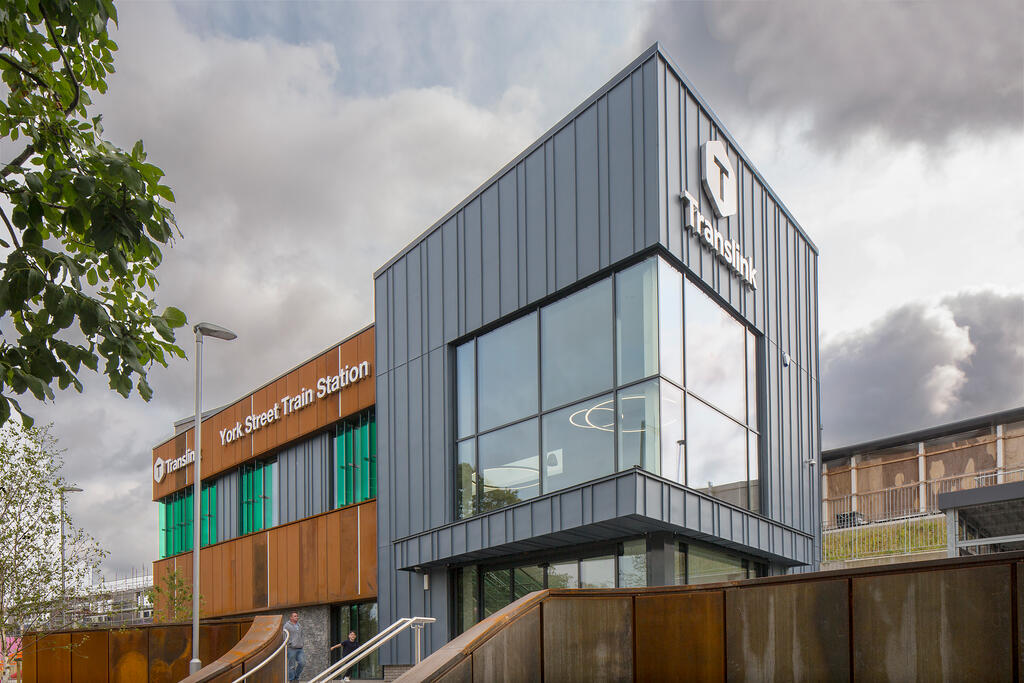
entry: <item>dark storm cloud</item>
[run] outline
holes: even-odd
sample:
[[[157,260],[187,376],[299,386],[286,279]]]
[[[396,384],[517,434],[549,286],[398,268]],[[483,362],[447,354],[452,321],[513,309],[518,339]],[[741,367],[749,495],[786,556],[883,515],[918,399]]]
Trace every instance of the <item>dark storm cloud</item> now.
[[[747,118],[778,114],[789,120],[803,114],[809,118],[810,136],[822,146],[842,147],[856,134],[877,130],[891,140],[942,143],[957,132],[985,133],[1004,130],[1019,131],[1024,119],[1024,5],[1018,0],[981,0],[977,2],[718,2],[700,6],[702,13],[689,3],[663,3],[653,6],[644,35],[661,41],[676,55],[698,87],[717,108],[719,94],[730,108],[737,97],[744,97],[748,106]]]
[[[831,448],[919,429],[1024,405],[1024,295],[984,291],[951,296],[936,306],[912,304],[896,308],[865,329],[824,344],[821,349],[821,401],[824,447]]]

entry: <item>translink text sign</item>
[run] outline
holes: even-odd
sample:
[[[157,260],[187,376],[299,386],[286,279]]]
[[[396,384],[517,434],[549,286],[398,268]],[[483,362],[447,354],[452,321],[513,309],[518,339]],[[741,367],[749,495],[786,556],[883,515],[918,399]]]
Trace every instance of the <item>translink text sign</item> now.
[[[707,218],[700,210],[700,202],[685,189],[680,196],[684,204],[683,221],[687,229],[698,237],[704,247],[712,251],[751,289],[757,289],[757,272],[753,258],[742,253],[742,245],[736,240],[727,238],[716,226],[716,220]],[[701,181],[705,193],[710,200],[717,218],[726,218],[737,213],[738,199],[736,172],[729,159],[726,146],[722,141],[712,140],[703,144],[700,151]]]

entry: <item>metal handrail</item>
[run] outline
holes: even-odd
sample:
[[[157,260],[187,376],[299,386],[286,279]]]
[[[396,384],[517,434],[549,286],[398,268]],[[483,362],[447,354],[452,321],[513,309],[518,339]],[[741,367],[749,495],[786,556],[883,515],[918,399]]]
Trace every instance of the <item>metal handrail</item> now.
[[[386,642],[390,640],[407,628],[411,627],[416,631],[415,650],[416,665],[420,660],[420,633],[424,625],[435,622],[436,618],[428,617],[404,617],[393,623],[350,654],[344,657],[330,666],[312,679],[308,683],[322,683],[346,671],[381,647]]]
[[[268,664],[286,646],[290,636],[290,634],[287,630],[283,630],[284,637],[280,646],[262,662],[253,669],[233,681],[232,683],[239,683],[245,680]],[[285,677],[287,680],[287,656],[285,659]]]

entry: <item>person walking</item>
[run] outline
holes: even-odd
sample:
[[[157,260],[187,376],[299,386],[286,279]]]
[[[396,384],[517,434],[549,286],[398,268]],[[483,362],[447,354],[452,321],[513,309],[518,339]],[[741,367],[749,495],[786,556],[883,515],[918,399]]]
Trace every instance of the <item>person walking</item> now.
[[[354,652],[361,645],[358,641],[356,631],[350,631],[348,635],[348,639],[342,643],[342,658],[346,657]],[[347,671],[343,681],[351,681]]]
[[[298,681],[305,664],[303,645],[302,625],[298,623],[298,612],[293,612],[290,617],[289,621],[284,624],[284,630],[289,633],[289,638],[287,648],[287,659],[288,681]]]

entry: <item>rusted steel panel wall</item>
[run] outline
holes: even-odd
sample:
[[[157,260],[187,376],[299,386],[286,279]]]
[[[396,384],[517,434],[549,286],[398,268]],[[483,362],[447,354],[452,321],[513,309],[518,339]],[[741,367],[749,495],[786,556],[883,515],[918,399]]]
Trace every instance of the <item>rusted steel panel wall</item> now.
[[[552,597],[543,604],[543,665],[544,681],[628,681],[633,679],[633,630],[632,597],[581,597]]]
[[[148,680],[149,660],[149,635],[150,629],[135,629],[122,631],[111,631],[108,637],[109,649],[110,683],[136,683]]]
[[[177,625],[164,627],[154,627],[149,630],[149,650],[148,654],[149,668],[149,683],[175,683],[188,676],[191,656],[192,641],[190,628]]]
[[[1011,566],[1006,564],[901,574],[878,575],[852,579],[854,676],[857,681],[916,680],[948,680],[952,681],[1009,680],[1013,677],[1013,645],[1011,583]]]
[[[472,658],[472,683],[493,683],[503,681],[540,681],[542,677],[541,607],[538,605],[505,627],[495,636],[489,639],[474,652]]]
[[[637,680],[654,682],[672,680],[697,681],[721,681],[725,680],[724,594],[720,591],[712,592],[684,593],[648,596],[638,595],[635,600],[636,646],[636,660]]]
[[[370,327],[326,351],[283,376],[271,382],[204,420],[202,434],[203,476],[204,480],[247,461],[270,453],[288,443],[326,427],[347,416],[373,406],[375,402],[374,328]],[[317,392],[317,381],[324,377],[335,376],[347,366],[357,366],[364,361],[369,362],[370,374],[361,380],[324,396],[289,414],[284,414],[280,404],[282,399],[300,394],[305,388]],[[220,430],[231,428],[251,415],[259,415],[273,409],[276,404],[278,408],[278,419],[227,444],[221,443]],[[166,461],[175,459],[194,447],[193,428],[183,432],[153,448],[153,463],[158,457]],[[153,482],[153,499],[157,500],[190,484],[192,480],[192,465],[167,474],[161,483]]]
[[[106,683],[109,679],[109,631],[96,631],[94,632],[80,632],[71,634],[72,641],[71,660],[71,683]]]
[[[844,579],[752,586],[726,591],[725,603],[726,663],[728,680],[733,681],[798,680],[819,680],[840,681],[850,679],[848,581]]]
[[[39,638],[35,641],[37,664],[37,683],[61,682],[70,680],[71,674],[71,663],[70,650],[71,636],[67,633],[58,633]]]

